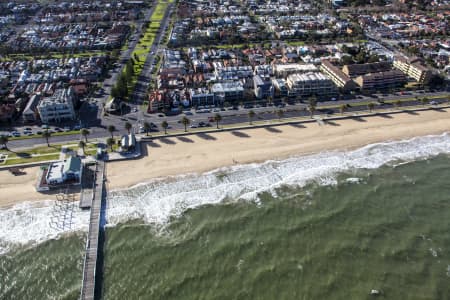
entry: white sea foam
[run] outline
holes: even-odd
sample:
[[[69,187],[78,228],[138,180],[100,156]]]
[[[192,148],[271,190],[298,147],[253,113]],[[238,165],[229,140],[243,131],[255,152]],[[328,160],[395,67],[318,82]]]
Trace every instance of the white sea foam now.
[[[198,207],[203,205],[220,203],[228,199],[259,202],[258,194],[262,192],[269,192],[274,194],[276,188],[284,185],[301,187],[313,181],[323,185],[330,185],[337,184],[336,174],[354,169],[374,169],[386,164],[394,164],[428,158],[443,153],[450,153],[450,137],[447,133],[437,136],[431,136],[419,137],[408,140],[381,143],[369,145],[353,151],[345,152],[327,152],[301,157],[295,157],[279,161],[268,161],[264,163],[243,165],[220,169],[199,175],[185,175],[163,180],[157,180],[144,184],[140,184],[130,189],[111,192],[108,198],[107,211],[107,223],[112,225],[132,219],[138,218],[157,225],[164,225],[173,217],[179,216],[189,209]]]
[[[133,219],[142,219],[144,222],[161,226],[169,222],[170,218],[179,216],[189,209],[196,208],[203,205],[242,200],[259,203],[258,193],[267,192],[275,194],[276,188],[286,185],[291,186],[303,186],[313,181],[324,185],[337,184],[336,174],[355,169],[374,169],[383,165],[428,158],[443,153],[450,154],[450,135],[420,137],[409,140],[374,144],[349,152],[327,152],[301,157],[294,157],[279,161],[268,161],[264,163],[233,166],[216,170],[200,175],[192,174],[154,180],[148,183],[143,183],[129,189],[110,192],[107,201],[107,221],[110,226]],[[54,214],[54,201],[37,203],[22,203],[11,208],[0,210],[0,254],[6,252],[12,244],[33,244],[57,237],[64,233],[83,230],[87,231],[90,212],[84,212],[76,208],[71,215],[71,224],[63,229],[56,229],[51,224],[51,219]]]
[[[34,245],[50,239],[56,238],[62,235],[70,232],[83,231],[87,231],[89,219],[89,212],[80,210],[76,204],[68,208],[55,206],[55,201],[50,201],[32,202],[26,202],[18,204],[11,208],[0,210],[0,255],[6,253],[15,245]]]

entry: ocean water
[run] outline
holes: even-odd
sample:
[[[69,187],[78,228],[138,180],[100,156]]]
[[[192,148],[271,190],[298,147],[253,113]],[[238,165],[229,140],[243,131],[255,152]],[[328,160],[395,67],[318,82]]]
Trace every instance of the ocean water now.
[[[107,202],[107,220],[104,264],[103,299],[373,299],[369,294],[372,289],[380,290],[382,299],[450,299],[450,137],[445,134],[397,142],[382,143],[347,152],[330,152],[284,160],[226,168],[199,175],[194,174],[156,180],[130,189],[110,192]],[[48,220],[55,212],[54,204],[48,202],[36,207],[26,203],[0,212],[0,299],[77,299],[80,287],[87,214],[74,208],[70,214],[64,213],[64,224],[56,228]]]

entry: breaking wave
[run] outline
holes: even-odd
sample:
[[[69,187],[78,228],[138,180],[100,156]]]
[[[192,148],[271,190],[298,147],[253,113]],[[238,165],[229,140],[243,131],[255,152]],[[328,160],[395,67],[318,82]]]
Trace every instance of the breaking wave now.
[[[158,179],[123,190],[110,191],[107,200],[106,211],[107,225],[111,226],[134,219],[141,219],[147,223],[162,227],[169,222],[171,218],[179,216],[187,210],[206,205],[237,201],[252,201],[259,204],[259,194],[266,191],[275,194],[277,188],[284,186],[302,187],[309,183],[315,182],[321,185],[337,184],[337,174],[355,169],[374,169],[387,164],[394,166],[400,163],[429,158],[441,154],[450,154],[450,137],[447,133],[443,135],[419,137],[407,140],[372,144],[353,151],[342,152],[336,151],[291,158],[277,161],[273,160],[264,163],[241,165],[223,168],[202,174],[190,174]],[[49,239],[56,238],[64,234],[77,231],[87,231],[88,227],[89,213],[76,207],[71,210],[68,225],[56,226],[51,220],[55,218],[55,200],[36,203],[22,203],[8,209],[0,210],[0,254],[8,251],[12,245],[36,244]]]

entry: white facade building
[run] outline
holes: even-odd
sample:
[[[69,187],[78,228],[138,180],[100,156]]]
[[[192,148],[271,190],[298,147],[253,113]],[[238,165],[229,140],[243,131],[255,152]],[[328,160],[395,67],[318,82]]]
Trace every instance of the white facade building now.
[[[74,91],[72,87],[68,87],[70,88],[56,90],[52,96],[48,97],[44,97],[39,103],[37,108],[42,122],[44,123],[55,122],[60,122],[66,120],[73,120],[75,117],[74,105],[75,97]]]

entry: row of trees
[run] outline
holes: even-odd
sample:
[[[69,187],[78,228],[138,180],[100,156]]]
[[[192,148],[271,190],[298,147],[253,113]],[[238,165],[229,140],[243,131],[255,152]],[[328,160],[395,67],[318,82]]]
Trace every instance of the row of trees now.
[[[90,135],[90,131],[83,127],[80,131],[81,137],[85,139],[80,141],[78,146],[84,150],[88,142],[88,136]],[[113,125],[109,125],[106,130],[112,135],[106,141],[107,145],[111,147],[111,151],[115,142],[114,137],[114,133],[118,129]],[[308,102],[308,110],[312,119],[316,110],[317,103],[315,97],[311,97]],[[0,135],[0,143],[4,148],[8,150],[7,145],[9,141],[9,137],[4,135]],[[51,132],[47,130],[42,133],[42,137],[46,140],[47,146],[50,147],[49,140],[51,136]],[[185,116],[179,122],[184,125],[185,132],[187,132],[187,126],[191,123],[190,119]],[[415,100],[423,105],[430,103],[430,100],[426,97],[420,98],[415,96]],[[147,136],[151,130],[152,126],[149,122],[143,122],[143,128]],[[213,118],[216,123],[217,130],[219,128],[219,124],[222,120],[222,116],[217,113]],[[256,114],[252,109],[248,113],[249,124],[252,125],[253,119],[255,118]],[[129,135],[133,126],[130,122],[125,122],[124,127]],[[339,108],[340,113],[344,114],[347,110],[349,106],[346,104],[342,104]],[[280,121],[284,115],[284,110],[280,109],[275,111],[276,114]],[[168,121],[164,121],[160,124],[166,134],[169,126]],[[371,102],[367,104],[367,108],[371,113],[377,104],[372,102]],[[402,104],[402,100],[397,100],[392,104],[398,109]],[[447,97],[447,102],[450,103],[450,97]],[[384,101],[380,101],[381,104]]]
[[[111,96],[114,98],[119,98],[124,99],[128,97],[130,88],[131,88],[133,84],[134,70],[134,59],[130,58],[125,66],[124,70],[120,73],[116,83],[111,89]]]

